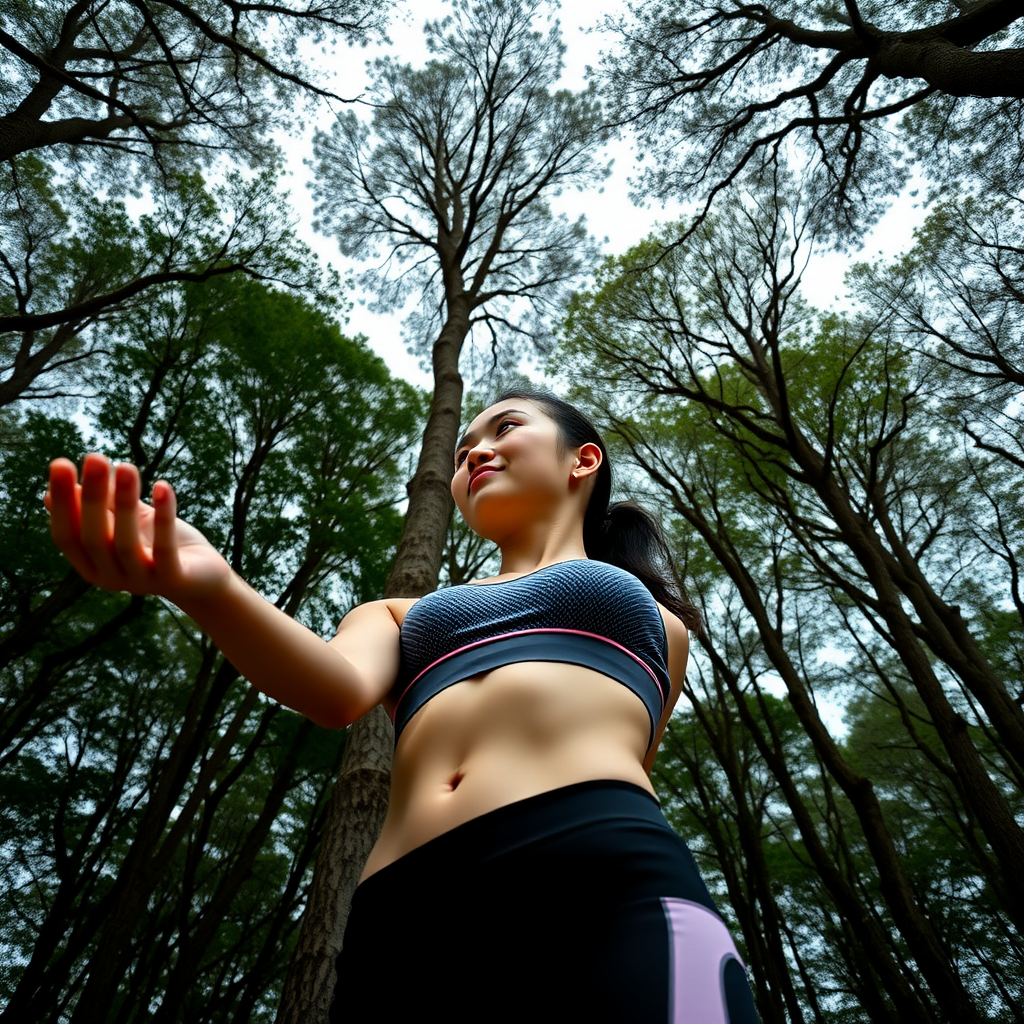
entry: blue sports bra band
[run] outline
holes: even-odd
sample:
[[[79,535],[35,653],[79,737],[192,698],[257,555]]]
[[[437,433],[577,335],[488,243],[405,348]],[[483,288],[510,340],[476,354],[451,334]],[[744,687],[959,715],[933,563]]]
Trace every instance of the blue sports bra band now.
[[[534,629],[521,631],[483,640],[454,651],[431,664],[414,679],[398,699],[393,715],[397,737],[420,707],[449,686],[507,664],[526,661],[543,661],[575,664],[594,669],[617,680],[634,692],[644,703],[651,721],[650,746],[667,698],[655,674],[639,657],[607,638],[576,630]]]

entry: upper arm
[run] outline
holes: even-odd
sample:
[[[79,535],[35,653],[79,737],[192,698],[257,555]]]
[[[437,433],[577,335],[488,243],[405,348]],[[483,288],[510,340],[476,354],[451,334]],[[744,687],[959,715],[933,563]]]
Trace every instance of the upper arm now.
[[[653,767],[659,746],[668,722],[682,689],[688,657],[689,643],[689,634],[685,625],[676,615],[659,605],[665,626],[668,642],[668,653],[667,664],[670,681],[670,692],[661,718],[656,728],[653,742],[644,759],[644,768],[649,774]]]
[[[330,647],[342,654],[353,670],[360,683],[357,714],[353,717],[360,717],[385,699],[395,684],[399,668],[400,653],[399,638],[399,626],[386,599],[358,605],[345,615],[332,639],[328,642]]]

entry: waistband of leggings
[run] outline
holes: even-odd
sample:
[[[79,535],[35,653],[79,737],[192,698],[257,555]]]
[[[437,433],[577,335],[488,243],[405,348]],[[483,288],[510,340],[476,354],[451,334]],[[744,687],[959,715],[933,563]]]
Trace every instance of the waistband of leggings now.
[[[461,824],[415,848],[370,876],[357,887],[356,894],[370,895],[370,890],[401,883],[409,876],[419,882],[442,869],[509,853],[519,848],[596,823],[616,821],[652,825],[672,832],[657,800],[651,793],[636,784],[621,780],[588,780],[541,793],[497,808]]]

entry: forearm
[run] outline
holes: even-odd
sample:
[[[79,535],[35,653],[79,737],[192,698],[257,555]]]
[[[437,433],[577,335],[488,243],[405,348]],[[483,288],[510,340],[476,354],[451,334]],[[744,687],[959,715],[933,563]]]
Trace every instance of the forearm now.
[[[266,601],[231,571],[221,554],[195,529],[176,517],[176,496],[166,480],[154,483],[151,505],[141,501],[141,480],[137,467],[123,463],[114,468],[106,458],[93,452],[83,461],[81,485],[74,464],[62,458],[51,462],[46,502],[54,541],[84,579],[106,590],[165,596],[191,617],[241,673],[260,690],[323,726],[335,728],[349,724],[383,699],[397,672],[397,639],[394,619],[388,613],[385,633],[366,631],[367,616],[353,618],[352,645],[343,651],[325,641]],[[352,651],[369,653],[356,667]]]
[[[373,702],[349,661],[320,637],[262,597],[233,572],[217,591],[202,598],[175,602],[196,623],[240,673],[262,692],[325,727],[336,728],[344,726],[368,711]]]

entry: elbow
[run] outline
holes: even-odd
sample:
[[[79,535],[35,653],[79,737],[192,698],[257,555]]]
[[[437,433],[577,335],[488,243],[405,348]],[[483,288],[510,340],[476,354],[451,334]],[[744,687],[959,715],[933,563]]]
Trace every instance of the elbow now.
[[[318,712],[305,715],[316,725],[329,730],[338,730],[348,727],[356,719],[341,713],[333,712]]]
[[[370,702],[362,701],[332,701],[315,709],[310,709],[304,712],[306,716],[317,725],[327,729],[334,730],[346,728],[363,717],[377,705],[379,701]]]

